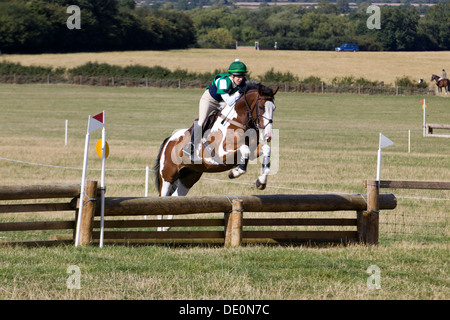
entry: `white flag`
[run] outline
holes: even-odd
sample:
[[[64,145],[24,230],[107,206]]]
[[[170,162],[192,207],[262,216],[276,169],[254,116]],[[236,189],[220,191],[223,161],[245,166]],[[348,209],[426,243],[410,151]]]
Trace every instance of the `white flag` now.
[[[379,147],[380,149],[383,148],[387,147],[394,144],[393,142],[382,134],[380,133]]]
[[[88,131],[89,133],[104,127],[104,121],[103,112],[89,118],[89,124]]]

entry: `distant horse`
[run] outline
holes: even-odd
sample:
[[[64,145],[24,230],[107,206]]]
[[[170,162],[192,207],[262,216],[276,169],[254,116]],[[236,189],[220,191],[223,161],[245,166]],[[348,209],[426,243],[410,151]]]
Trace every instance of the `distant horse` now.
[[[261,190],[265,188],[267,181],[267,176],[270,172],[270,146],[266,143],[271,141],[273,134],[273,113],[276,107],[274,103],[274,97],[278,89],[273,90],[258,83],[248,83],[246,92],[239,98],[234,107],[225,106],[223,110],[217,113],[211,121],[212,127],[203,134],[201,151],[202,159],[194,163],[189,157],[183,153],[182,148],[191,141],[193,126],[189,129],[178,130],[164,140],[161,146],[154,166],[152,170],[155,178],[155,185],[161,197],[168,196],[185,196],[192,187],[201,177],[204,172],[221,172],[229,170],[229,179],[237,178],[246,172],[249,158],[254,159],[263,154],[262,174],[257,178],[256,187]],[[159,230],[168,230],[169,228],[159,228]],[[264,144],[259,144],[262,139]],[[169,214],[169,219],[173,218]],[[162,219],[162,215],[157,218]]]
[[[430,81],[436,81],[436,85],[438,88],[438,94],[442,93],[442,88],[446,89],[445,90],[445,94],[447,94],[450,90],[450,80],[446,78],[443,79],[438,76],[434,74],[433,74]]]

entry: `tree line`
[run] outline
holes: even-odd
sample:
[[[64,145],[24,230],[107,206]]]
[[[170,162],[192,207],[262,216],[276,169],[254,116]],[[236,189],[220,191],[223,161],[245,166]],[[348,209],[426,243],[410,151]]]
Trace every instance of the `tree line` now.
[[[178,48],[185,48],[195,43],[195,32],[192,20],[187,14],[174,10],[150,9],[136,8],[134,0],[21,0],[10,1],[0,0],[0,51],[14,53],[71,52],[91,51],[173,49]],[[80,9],[80,29],[69,29],[66,21],[72,17],[67,9],[74,4]]]
[[[216,5],[209,7],[182,7],[181,3],[196,3],[192,1],[165,2],[160,8],[136,7],[135,0],[0,0],[0,51],[11,53],[71,52],[125,50],[155,50],[178,49],[193,47],[216,48],[233,48],[236,42],[251,45],[257,40],[261,47],[272,47],[277,41],[277,48],[289,50],[331,50],[345,42],[357,42],[362,50],[450,50],[450,1],[442,2],[423,10],[407,4],[393,7],[381,6],[380,17],[381,29],[369,29],[367,23],[370,13],[365,12],[370,3],[361,1],[356,10],[346,10],[349,1],[341,0],[334,3],[323,0],[315,8],[296,5],[270,6],[262,5],[256,10],[236,7],[231,1],[226,1],[227,5]],[[71,4],[80,7],[80,29],[69,29],[67,23],[71,16],[67,9]]]
[[[425,14],[421,16],[415,6],[405,5],[392,7],[386,6],[380,8],[380,29],[369,29],[366,22],[372,15],[366,11],[370,3],[362,2],[357,9],[349,13],[343,14],[338,5],[325,1],[321,1],[316,8],[306,8],[299,5],[267,6],[254,10],[230,7],[216,6],[206,9],[193,9],[189,11],[195,25],[197,41],[201,46],[212,47],[231,47],[236,39],[239,43],[251,45],[256,39],[262,47],[273,47],[276,41],[278,49],[299,50],[331,50],[345,42],[354,42],[359,44],[361,50],[386,50],[390,51],[405,50],[409,51],[428,50],[450,50],[450,1],[444,2],[427,8]]]

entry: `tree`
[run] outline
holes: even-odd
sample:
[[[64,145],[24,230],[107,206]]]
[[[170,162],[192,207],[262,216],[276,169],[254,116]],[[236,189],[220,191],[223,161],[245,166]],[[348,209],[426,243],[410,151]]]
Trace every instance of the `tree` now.
[[[372,29],[372,31],[377,39],[383,46],[384,49],[393,51],[398,50],[417,50],[418,45],[417,41],[418,37],[417,32],[419,17],[417,10],[411,6],[405,6],[401,7],[381,7],[381,30]]]
[[[422,41],[428,42],[428,47],[431,47],[432,49],[445,50],[450,50],[450,2],[446,2],[444,3],[440,3],[434,6],[429,7],[426,12],[425,17],[419,21],[419,32],[422,37]]]
[[[201,46],[207,48],[220,48],[222,49],[231,48],[235,45],[235,41],[232,36],[231,32],[226,29],[222,28],[217,28],[219,29],[214,29],[210,31],[205,35],[201,36],[198,41]]]

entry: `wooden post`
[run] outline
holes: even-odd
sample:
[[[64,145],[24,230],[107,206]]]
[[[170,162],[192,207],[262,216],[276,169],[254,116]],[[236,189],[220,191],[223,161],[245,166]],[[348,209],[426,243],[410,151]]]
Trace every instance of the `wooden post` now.
[[[366,232],[365,225],[366,216],[364,211],[359,210],[358,212],[357,210],[357,233],[358,241],[361,243],[365,243]]]
[[[358,229],[360,228],[362,229],[358,231],[358,235],[362,241],[366,244],[378,244],[379,224],[379,196],[380,182],[375,180],[367,180],[367,210],[359,214],[360,216],[358,220]]]
[[[224,213],[224,226],[225,238],[224,243],[225,247],[230,247],[231,245],[231,232],[232,228],[231,211],[229,211]]]
[[[243,201],[240,199],[233,199],[232,201],[233,207],[233,211],[225,213],[225,247],[237,247],[241,245],[242,241],[242,233],[243,211]]]
[[[97,181],[87,180],[86,185],[85,199],[81,200],[79,206],[83,206],[83,212],[80,229],[80,234],[79,245],[82,246],[88,245],[92,243],[92,238],[93,224],[96,205],[97,187]]]

